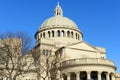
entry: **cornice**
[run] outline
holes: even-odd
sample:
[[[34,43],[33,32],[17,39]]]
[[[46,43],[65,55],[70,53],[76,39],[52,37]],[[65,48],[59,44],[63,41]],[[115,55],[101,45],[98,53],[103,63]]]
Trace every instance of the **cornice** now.
[[[71,65],[61,66],[60,68],[61,70],[72,67],[78,66],[82,67],[89,66],[101,66],[106,67],[110,67],[116,70],[117,68],[116,67],[112,65],[102,64],[73,64],[75,65]]]
[[[55,45],[53,44],[41,43],[41,45],[44,45],[51,46],[55,47]]]
[[[115,67],[113,62],[109,60],[105,59],[97,58],[80,58],[82,59],[77,58],[79,59],[74,59],[68,60],[61,62],[59,66],[63,67],[67,67],[80,66],[94,66],[92,65],[97,66],[105,66],[114,68],[115,70],[118,68]],[[92,59],[93,62],[91,62]]]
[[[83,38],[83,36],[82,32],[78,29],[71,28],[65,27],[49,27],[51,28],[46,28],[42,29],[42,28],[35,33],[35,36],[39,33],[46,30],[55,29],[68,29],[73,30],[79,32],[82,36]]]
[[[94,51],[81,49],[73,48],[67,47],[65,48],[71,49],[84,51],[90,52],[94,52],[97,53],[97,51]]]

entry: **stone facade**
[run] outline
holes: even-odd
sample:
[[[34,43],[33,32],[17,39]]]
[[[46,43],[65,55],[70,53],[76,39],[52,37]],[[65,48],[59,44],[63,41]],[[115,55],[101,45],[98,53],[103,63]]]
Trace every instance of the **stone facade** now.
[[[61,59],[59,65],[58,63],[59,69],[59,70],[57,74],[58,80],[120,80],[120,74],[118,74],[114,71],[116,71],[116,68],[113,62],[112,61],[107,59],[106,56],[106,52],[105,48],[97,47],[95,47],[86,42],[82,39],[83,37],[83,35],[81,31],[79,30],[77,25],[71,20],[70,19],[63,16],[63,11],[59,4],[58,4],[55,9],[54,12],[54,16],[44,21],[43,23],[35,34],[36,44],[34,48],[31,52],[38,49],[37,53],[39,54],[32,53],[33,55],[34,56],[43,54],[46,56],[42,56],[40,59],[44,60],[47,58],[43,59],[43,57],[50,56],[57,56],[59,60],[60,57]],[[24,78],[21,78],[21,76],[19,76],[18,80],[37,80],[37,76],[36,72],[32,71],[30,73],[24,74]],[[48,77],[46,80],[55,80]],[[49,74],[51,75],[54,73],[52,72]],[[47,62],[46,60],[45,63]],[[42,80],[41,77],[40,79]],[[30,60],[29,58],[28,60]],[[34,64],[33,66],[35,66]],[[43,75],[45,75],[44,73]]]
[[[49,55],[49,51],[51,51],[54,56],[54,52],[55,53],[63,58],[63,59],[61,62],[61,76],[63,80],[91,80],[89,79],[96,80],[111,80],[120,79],[119,77],[117,77],[115,72],[116,68],[114,64],[111,60],[106,59],[106,52],[105,48],[97,47],[95,47],[84,41],[82,40],[83,36],[82,32],[78,29],[77,25],[71,20],[65,17],[63,17],[63,12],[61,7],[58,4],[54,11],[54,16],[46,20],[40,27],[40,28],[35,35],[36,41],[36,45],[40,43],[41,44],[40,46],[41,50],[46,51],[47,51]],[[118,76],[118,73],[117,75]]]

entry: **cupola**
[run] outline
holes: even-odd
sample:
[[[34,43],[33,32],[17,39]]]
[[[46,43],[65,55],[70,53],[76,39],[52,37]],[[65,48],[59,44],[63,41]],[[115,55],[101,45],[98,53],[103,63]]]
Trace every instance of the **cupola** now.
[[[70,44],[75,42],[82,41],[82,37],[83,37],[82,33],[78,28],[78,27],[75,22],[68,18],[63,16],[63,11],[60,5],[59,6],[59,2],[54,10],[54,16],[45,20],[38,30],[35,35],[35,37],[38,43],[40,39],[52,39],[52,40],[66,43],[70,43]]]

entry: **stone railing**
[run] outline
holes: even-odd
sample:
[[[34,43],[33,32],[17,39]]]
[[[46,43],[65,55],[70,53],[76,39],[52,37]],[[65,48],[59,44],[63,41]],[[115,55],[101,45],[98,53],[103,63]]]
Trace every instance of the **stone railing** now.
[[[106,59],[92,58],[87,58],[83,59],[74,59],[68,60],[61,62],[61,65],[60,63],[61,67],[66,66],[79,65],[93,65],[91,64],[96,65],[100,65],[98,64],[102,65],[106,65],[113,66],[114,68],[114,63],[111,61]]]

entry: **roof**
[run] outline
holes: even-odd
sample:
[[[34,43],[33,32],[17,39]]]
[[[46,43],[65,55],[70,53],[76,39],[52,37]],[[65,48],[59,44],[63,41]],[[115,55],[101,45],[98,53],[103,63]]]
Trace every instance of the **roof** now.
[[[56,16],[52,17],[44,21],[40,28],[41,29],[52,28],[59,27],[63,27],[68,28],[77,29],[78,31],[78,28],[76,24],[70,19],[66,17],[60,16]]]
[[[40,27],[39,30],[47,29],[52,28],[59,28],[57,27],[61,28],[65,28],[74,29],[79,31],[79,30],[75,22],[68,18],[63,16],[63,11],[60,5],[58,4],[55,9],[54,12],[54,16],[50,18],[46,19]]]

